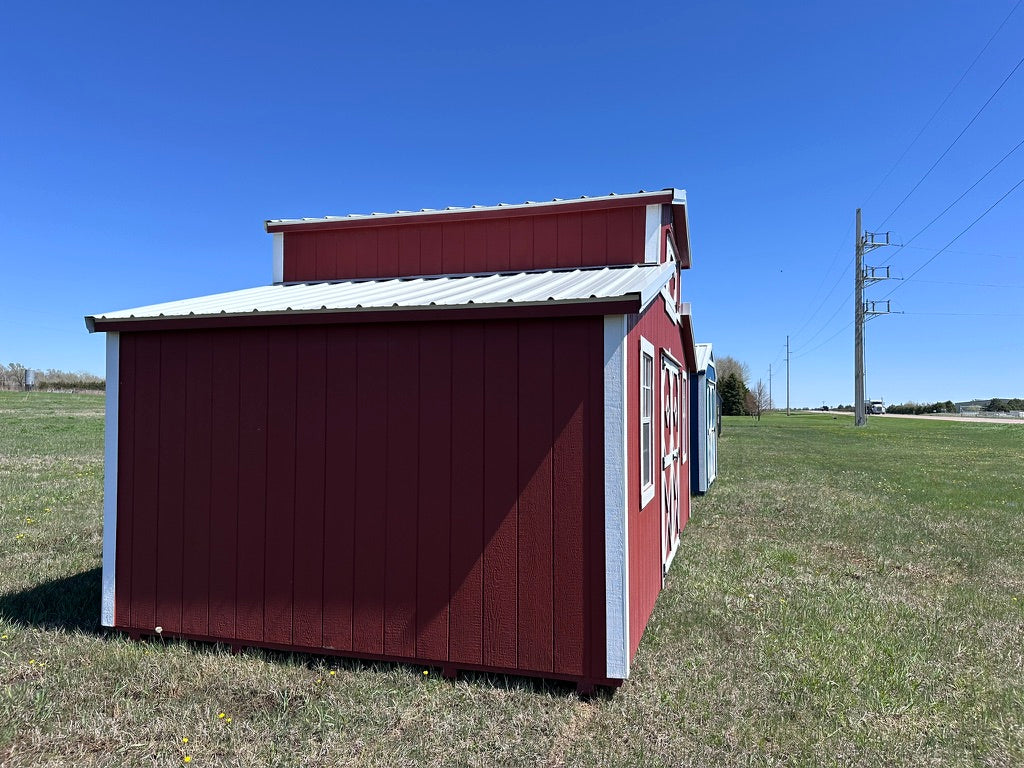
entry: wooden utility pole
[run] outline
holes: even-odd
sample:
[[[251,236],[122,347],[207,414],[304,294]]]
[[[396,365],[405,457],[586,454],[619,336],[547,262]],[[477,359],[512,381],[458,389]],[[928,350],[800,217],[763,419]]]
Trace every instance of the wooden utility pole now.
[[[859,207],[856,212],[855,241],[855,362],[855,426],[864,426],[867,422],[867,415],[865,409],[864,319],[864,310],[863,291],[864,285],[862,219],[861,210]]]
[[[772,378],[771,363],[769,366],[769,391],[768,410],[773,410],[772,397]]]
[[[786,341],[786,388],[787,416],[790,416],[790,346],[789,337],[787,334]]]

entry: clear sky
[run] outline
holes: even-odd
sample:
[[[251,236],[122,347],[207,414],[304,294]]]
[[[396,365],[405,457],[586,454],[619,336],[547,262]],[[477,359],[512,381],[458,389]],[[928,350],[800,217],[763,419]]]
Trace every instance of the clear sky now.
[[[862,206],[866,228],[892,229],[894,242],[907,242],[1024,138],[1024,65],[1010,77],[934,170],[924,176],[1024,55],[1024,10],[1013,0],[977,2],[760,3],[604,3],[590,2],[319,4],[161,4],[16,3],[5,6],[0,65],[0,361],[103,373],[103,334],[87,335],[82,315],[269,283],[272,239],[263,231],[263,219],[506,202],[680,187],[689,193],[693,266],[683,284],[699,340],[749,364],[754,380],[772,371],[776,405],[785,402],[785,336],[791,336],[793,406],[853,402],[853,212]],[[890,402],[1024,396],[1024,184],[945,251],[935,254],[1024,177],[1023,146],[907,247],[877,250],[867,263],[890,261],[893,275],[906,277],[935,256],[911,281],[876,284],[867,298],[891,295],[893,314],[867,323],[868,396]],[[1012,15],[969,71],[969,66],[1013,9]],[[926,123],[966,70],[963,80],[931,121]]]

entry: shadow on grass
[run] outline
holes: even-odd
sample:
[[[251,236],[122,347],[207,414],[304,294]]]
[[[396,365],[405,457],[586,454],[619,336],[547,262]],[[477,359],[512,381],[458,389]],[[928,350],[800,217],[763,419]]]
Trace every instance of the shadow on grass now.
[[[75,575],[47,582],[25,590],[0,595],[0,618],[13,623],[50,630],[74,631],[93,634],[100,633],[99,616],[101,589],[101,568],[95,568]],[[376,660],[271,649],[249,646],[242,653],[257,656],[273,663],[300,664],[312,668],[324,665],[336,669],[354,671],[381,671],[398,668],[406,669],[418,679],[425,668],[431,669],[431,673],[439,676],[441,669],[420,664]],[[566,697],[575,695],[576,683],[532,677],[463,670],[458,677],[476,687],[520,691]],[[185,643],[194,654],[224,653],[230,647],[219,642],[169,637],[163,641],[146,635],[142,641]],[[608,698],[612,692],[599,687],[591,698]]]
[[[81,573],[47,582],[28,589],[0,595],[0,617],[14,623],[46,629],[97,633],[99,629],[99,618],[101,587],[101,568],[95,568]]]
[[[441,668],[430,664],[357,658],[342,655],[310,653],[263,648],[256,646],[248,646],[241,653],[254,656],[273,663],[302,665],[310,669],[322,668],[369,673],[385,673],[390,670],[404,670],[417,679],[422,679],[424,669],[436,678],[441,677]],[[577,684],[573,682],[536,677],[469,670],[460,670],[457,678],[477,688],[488,688],[497,690],[520,691],[569,698],[577,695]],[[604,700],[612,697],[614,689],[599,687],[585,699]],[[189,642],[196,649],[210,644]]]

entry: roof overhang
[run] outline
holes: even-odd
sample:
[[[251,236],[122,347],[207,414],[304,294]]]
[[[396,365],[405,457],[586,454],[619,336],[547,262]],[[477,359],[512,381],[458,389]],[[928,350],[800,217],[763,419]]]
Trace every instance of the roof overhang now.
[[[693,330],[691,305],[688,301],[680,304],[680,322],[679,324],[684,356],[687,366],[687,371],[696,371],[697,367],[695,338]]]
[[[688,209],[685,190],[679,189],[665,190],[672,193],[671,203],[673,219],[673,226],[676,244],[680,252],[679,257],[681,267],[687,269],[691,268],[691,253],[689,232]]]
[[[377,226],[382,221],[391,224],[418,224],[447,221],[491,219],[541,215],[547,213],[561,213],[663,203],[673,204],[673,211],[681,205],[685,219],[685,191],[671,188],[663,190],[568,199],[488,206],[452,207],[441,209],[424,209],[417,211],[397,211],[389,213],[353,214],[345,216],[328,216],[320,218],[276,219],[264,221],[266,232],[296,232]],[[686,258],[689,259],[688,235],[680,244],[686,251]]]
[[[418,321],[449,319],[503,319],[527,317],[557,317],[637,313],[654,301],[675,270],[674,263],[659,265],[455,276],[273,285],[88,316],[84,319],[89,332],[256,326]]]
[[[697,370],[702,371],[706,370],[708,366],[714,367],[714,363],[713,348],[711,343],[700,343],[695,345],[697,358]]]

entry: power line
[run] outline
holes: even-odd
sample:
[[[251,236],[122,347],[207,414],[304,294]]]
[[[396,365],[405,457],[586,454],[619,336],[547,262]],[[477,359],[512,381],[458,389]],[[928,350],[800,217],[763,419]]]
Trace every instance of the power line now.
[[[974,189],[1008,158],[1022,146],[1024,146],[1024,139],[1023,139],[1016,145],[969,187],[963,192],[944,209],[915,234],[910,239],[907,243],[900,246],[886,259],[880,265],[888,264],[892,259],[902,248],[906,247],[936,222],[961,200]]]
[[[942,281],[918,279],[914,282],[930,284],[955,286],[966,287],[994,288],[1015,289],[1024,289],[1024,284],[992,284],[950,281]],[[894,280],[903,280],[906,278],[893,276],[888,279]]]
[[[983,47],[967,67],[939,105],[927,120],[910,143],[903,151],[889,170],[864,202],[865,206],[888,179],[900,163],[917,142],[963,81],[1014,13],[1024,0],[1018,0],[1017,2],[990,37]]]
[[[919,180],[890,213],[886,217],[876,229],[882,229],[889,220],[902,206],[930,174],[977,119],[1009,80],[1024,63],[1024,57],[1022,57],[966,125]]]
[[[984,258],[1001,258],[1015,260],[1022,258],[1022,255],[1014,255],[991,253],[985,253],[950,249],[947,253]],[[907,244],[902,247],[918,250],[934,251],[937,247],[933,246],[916,246]]]
[[[893,314],[915,315],[922,316],[946,316],[969,317],[998,317],[1007,318],[1024,317],[1024,313],[969,313],[947,312],[924,312],[903,311],[899,312],[894,312]]]
[[[845,331],[853,325],[853,321],[850,321],[829,337],[814,347],[805,351],[798,355],[793,355],[791,359],[799,359],[821,348]]]
[[[828,327],[830,323],[836,316],[842,310],[846,307],[848,302],[844,300],[837,307],[832,314],[817,331],[804,342],[805,345],[808,344]]]
[[[886,298],[912,279],[916,275],[933,261],[962,236],[967,232],[1011,194],[1024,183],[1024,177],[1020,180],[958,234],[941,249],[900,282],[882,298]]]
[[[843,249],[843,246],[849,236],[853,226],[851,223],[844,234],[842,243],[838,246],[832,259],[827,269],[823,272],[820,280],[812,295],[816,297],[836,263]],[[797,337],[800,333],[820,311],[843,278],[843,272],[839,277],[819,304],[792,336]]]

